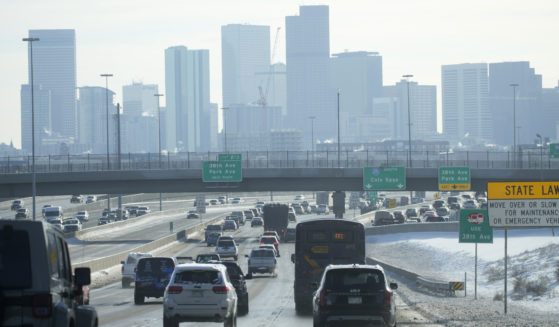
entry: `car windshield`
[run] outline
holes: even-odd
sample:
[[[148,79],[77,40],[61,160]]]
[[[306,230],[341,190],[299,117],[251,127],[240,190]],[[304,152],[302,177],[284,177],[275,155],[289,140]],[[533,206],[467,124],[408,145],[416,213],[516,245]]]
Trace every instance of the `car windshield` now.
[[[188,270],[184,271],[176,272],[175,276],[174,283],[183,284],[221,284],[221,279],[219,275],[218,271],[212,270]]]
[[[358,289],[364,292],[373,292],[385,289],[385,283],[383,275],[380,271],[367,269],[336,269],[328,271],[325,281],[325,286],[327,290],[337,292],[335,291],[342,292],[354,289]]]
[[[269,244],[273,244],[278,242],[277,241],[275,238],[269,237],[265,237],[261,239],[261,243]]]

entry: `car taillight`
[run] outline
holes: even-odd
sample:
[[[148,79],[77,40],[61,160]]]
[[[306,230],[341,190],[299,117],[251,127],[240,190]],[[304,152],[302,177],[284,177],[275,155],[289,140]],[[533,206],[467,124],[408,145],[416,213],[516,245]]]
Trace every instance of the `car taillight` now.
[[[262,242],[260,244],[262,245],[266,243]]]
[[[325,304],[326,291],[324,290],[322,290],[319,294],[319,306],[324,306]]]
[[[226,286],[214,286],[212,289],[214,293],[219,294],[225,294],[229,292],[229,288]]]
[[[182,292],[183,288],[180,286],[169,286],[168,289],[168,294],[178,294]]]
[[[278,245],[278,242],[275,242],[272,244],[277,245]]]
[[[51,316],[52,312],[52,298],[51,294],[39,294],[34,296],[33,297],[33,303],[32,312],[34,317],[39,318],[46,318]]]
[[[390,291],[386,290],[385,293],[385,304],[387,308],[390,308],[391,306],[391,299],[392,293]]]

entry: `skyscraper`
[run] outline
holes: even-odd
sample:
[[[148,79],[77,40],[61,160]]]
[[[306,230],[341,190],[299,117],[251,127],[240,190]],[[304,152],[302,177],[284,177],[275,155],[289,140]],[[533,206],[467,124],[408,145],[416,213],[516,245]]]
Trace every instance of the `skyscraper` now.
[[[329,65],[330,61],[329,32],[329,6],[300,6],[300,16],[286,16],[286,53],[287,75],[287,126],[301,130],[304,141],[311,138],[311,129],[307,117],[312,116],[316,117],[314,125],[314,135],[316,140],[335,139],[337,134],[336,90],[330,87]]]
[[[122,87],[123,91],[123,112],[131,117],[138,117],[145,113],[149,115],[157,115],[157,98],[153,96],[158,93],[158,85],[154,84],[133,83],[130,85],[125,85]]]
[[[36,85],[34,92],[34,111],[35,115],[34,119],[35,129],[35,153],[41,155],[49,154],[46,148],[42,147],[42,140],[50,134],[52,129],[51,118],[52,103],[51,100],[51,91],[42,89],[40,85]],[[31,116],[32,112],[31,107],[31,89],[29,85],[22,85],[21,90],[21,132],[22,148],[25,153],[32,153],[32,123]]]
[[[555,88],[548,88],[542,89],[542,115],[541,126],[542,130],[539,134],[545,137],[549,137],[551,139],[555,141],[559,140],[559,81],[558,84]]]
[[[56,136],[67,139],[76,139],[77,135],[76,78],[76,60],[75,31],[70,29],[51,30],[29,30],[29,38],[38,38],[41,40],[33,43],[33,53],[34,83],[36,88],[40,86],[41,90],[50,91],[51,101],[51,120],[52,128],[51,132]],[[37,116],[42,114],[36,112]]]
[[[86,87],[79,87],[78,116],[78,143],[85,145],[94,154],[106,153],[107,149],[107,89],[103,87]],[[113,101],[115,93],[108,89],[109,103],[109,152],[115,154],[117,138],[116,120],[114,118],[116,111]]]
[[[535,69],[530,67],[530,63],[526,61],[514,62],[491,63],[489,66],[489,106],[491,114],[493,135],[495,144],[511,146],[514,144],[513,136],[515,127],[516,127],[516,145],[531,143],[537,133],[542,133],[539,129],[539,122],[543,120],[541,106],[542,82],[542,76],[535,73]],[[516,91],[516,98],[513,102],[513,88],[510,84],[517,84]],[[516,126],[513,127],[514,116],[516,116]],[[515,111],[513,107],[517,107]]]
[[[446,65],[442,65],[442,100],[443,132],[450,141],[455,142],[463,142],[464,138],[470,138],[480,142],[489,142],[492,138],[491,119],[488,104],[488,68],[486,63],[477,63],[473,64],[467,63],[466,64]]]
[[[209,151],[211,141],[210,118],[209,65],[209,50],[189,50],[184,46],[176,46],[165,49],[166,113],[166,150],[184,152]]]
[[[267,72],[270,68],[270,31],[269,26],[230,24],[221,27],[222,53],[222,81],[223,105],[228,106],[234,104],[243,104],[256,103],[259,98],[259,86],[265,91],[266,85],[266,80],[256,75],[257,72]]]

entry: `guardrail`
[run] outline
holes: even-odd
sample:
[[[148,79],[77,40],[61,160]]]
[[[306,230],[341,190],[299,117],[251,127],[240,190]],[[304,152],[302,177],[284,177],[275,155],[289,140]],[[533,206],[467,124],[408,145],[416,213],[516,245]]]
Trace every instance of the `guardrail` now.
[[[254,151],[242,152],[242,168],[359,168],[367,166],[403,166],[417,168],[435,168],[443,166],[467,166],[473,168],[482,168],[555,169],[559,168],[559,161],[535,149],[530,149],[519,152],[465,151],[412,151],[412,161],[407,159],[408,151],[365,150],[361,151],[342,151],[338,162],[338,151]],[[215,152],[192,153],[167,153],[161,155],[161,162],[157,153],[127,153],[120,156],[114,155],[109,156],[98,154],[35,156],[35,172],[75,172],[116,170],[183,169],[192,168],[201,170],[203,161],[216,161],[220,153]],[[0,157],[0,173],[31,173],[32,156],[12,156],[10,157]]]
[[[116,265],[120,265],[122,261],[126,259],[127,255],[131,252],[149,252],[175,241],[188,238],[189,235],[199,231],[206,226],[218,222],[223,219],[225,215],[220,215],[220,216],[189,228],[140,246],[130,250],[122,251],[122,252],[105,257],[82,262],[72,265],[72,270],[78,267],[89,267],[92,272],[98,271],[109,268]]]

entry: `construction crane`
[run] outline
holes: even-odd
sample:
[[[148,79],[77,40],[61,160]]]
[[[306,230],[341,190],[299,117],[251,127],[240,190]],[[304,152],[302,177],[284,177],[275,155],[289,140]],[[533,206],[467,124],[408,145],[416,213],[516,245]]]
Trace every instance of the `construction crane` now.
[[[271,62],[267,76],[266,82],[265,91],[263,91],[262,86],[258,86],[259,96],[259,100],[258,98],[257,104],[263,107],[264,109],[267,105],[267,99],[270,83],[271,77],[273,73],[273,65],[277,47],[279,36],[279,34],[281,27],[277,27],[273,49],[271,57]]]

